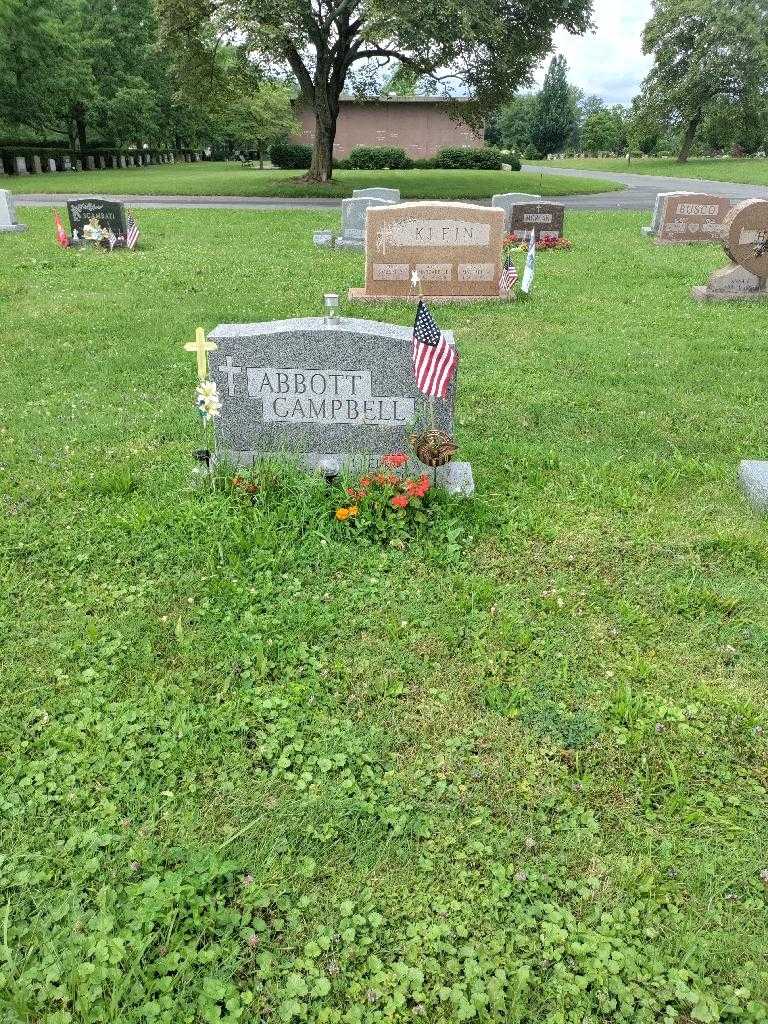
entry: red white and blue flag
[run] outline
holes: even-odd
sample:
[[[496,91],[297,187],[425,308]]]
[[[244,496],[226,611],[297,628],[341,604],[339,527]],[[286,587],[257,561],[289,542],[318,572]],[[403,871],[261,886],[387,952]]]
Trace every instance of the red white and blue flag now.
[[[134,250],[139,238],[139,229],[137,224],[132,215],[128,212],[126,223],[127,230],[126,233],[126,248],[130,250]]]
[[[412,354],[414,374],[418,389],[424,394],[430,397],[446,398],[448,387],[455,373],[458,362],[458,352],[446,339],[423,300],[419,299],[413,334],[413,347]]]
[[[500,290],[502,294],[509,294],[518,279],[518,273],[514,264],[510,256],[507,256],[500,279]]]

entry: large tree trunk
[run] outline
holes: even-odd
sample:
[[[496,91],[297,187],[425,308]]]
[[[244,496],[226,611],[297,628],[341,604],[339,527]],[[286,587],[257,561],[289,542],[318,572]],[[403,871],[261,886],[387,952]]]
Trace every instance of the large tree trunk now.
[[[327,95],[322,95],[321,91],[317,88],[315,104],[315,132],[311,167],[307,176],[310,180],[324,183],[331,181],[332,177],[333,150],[335,138],[338,112],[338,104],[333,104]]]
[[[78,147],[81,152],[85,150],[87,146],[86,113],[86,108],[83,103],[77,102],[73,108],[73,118],[76,129],[78,143]]]
[[[676,163],[684,163],[688,160],[694,139],[702,118],[701,112],[698,112],[692,117],[687,126],[684,134],[680,150],[676,159]]]

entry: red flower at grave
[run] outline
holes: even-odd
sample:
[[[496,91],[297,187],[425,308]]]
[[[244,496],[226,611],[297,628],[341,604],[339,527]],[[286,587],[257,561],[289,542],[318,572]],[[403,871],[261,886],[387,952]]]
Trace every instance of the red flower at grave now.
[[[399,509],[403,509],[407,508],[410,502],[410,498],[405,495],[397,495],[391,499],[390,504],[395,508]]]
[[[399,468],[403,466],[407,463],[408,459],[407,455],[398,453],[385,455],[381,459],[381,464],[390,468]]]

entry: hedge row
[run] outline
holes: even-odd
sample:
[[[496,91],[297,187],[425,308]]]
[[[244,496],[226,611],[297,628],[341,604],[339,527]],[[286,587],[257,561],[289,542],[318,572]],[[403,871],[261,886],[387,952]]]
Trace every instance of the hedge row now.
[[[423,159],[412,159],[402,148],[358,146],[352,149],[347,158],[334,162],[334,166],[340,169],[371,170],[444,169],[468,169],[501,170],[504,163],[510,164],[513,170],[520,170],[520,161],[515,157],[507,155],[492,147],[476,148],[451,147],[440,150],[434,157]],[[271,163],[282,169],[308,169],[311,165],[312,149],[306,144],[284,142],[273,145],[270,152]]]

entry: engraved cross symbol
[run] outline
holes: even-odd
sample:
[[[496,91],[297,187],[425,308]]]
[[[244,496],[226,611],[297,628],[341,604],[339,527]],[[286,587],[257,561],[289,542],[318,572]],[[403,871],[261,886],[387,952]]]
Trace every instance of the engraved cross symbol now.
[[[227,356],[224,364],[218,366],[218,372],[227,377],[227,383],[228,395],[231,399],[235,396],[234,377],[241,374],[243,371],[242,367],[233,364],[232,357]]]

